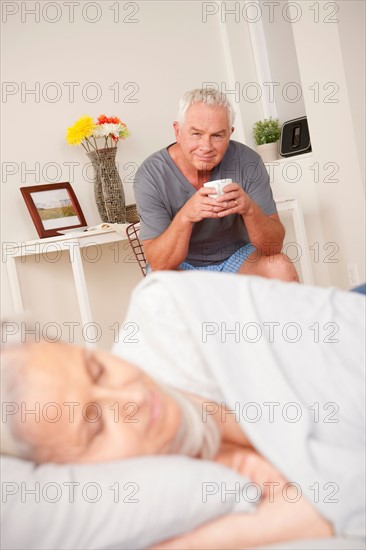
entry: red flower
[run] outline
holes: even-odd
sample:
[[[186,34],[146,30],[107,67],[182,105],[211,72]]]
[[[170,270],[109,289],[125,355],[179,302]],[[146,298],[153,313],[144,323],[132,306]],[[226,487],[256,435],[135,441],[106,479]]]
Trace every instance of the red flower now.
[[[119,118],[117,117],[111,116],[113,117],[106,117],[106,115],[102,114],[97,119],[99,125],[107,123],[114,124],[122,124]]]

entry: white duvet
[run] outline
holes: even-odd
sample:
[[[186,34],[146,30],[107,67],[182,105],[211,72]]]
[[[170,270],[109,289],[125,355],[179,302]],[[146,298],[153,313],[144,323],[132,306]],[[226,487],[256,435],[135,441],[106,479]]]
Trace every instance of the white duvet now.
[[[298,487],[333,524],[337,534],[361,537],[365,532],[365,298],[358,294],[331,289],[325,289],[258,278],[216,273],[191,273],[161,272],[148,276],[135,291],[113,352],[138,365],[162,382],[226,405],[258,450],[277,467],[288,480],[296,483]]]

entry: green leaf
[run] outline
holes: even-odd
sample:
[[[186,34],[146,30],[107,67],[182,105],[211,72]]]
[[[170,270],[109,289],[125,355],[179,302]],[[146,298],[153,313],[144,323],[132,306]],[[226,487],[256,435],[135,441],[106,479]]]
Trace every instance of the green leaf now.
[[[253,130],[253,136],[257,145],[272,143],[278,141],[280,137],[281,133],[281,127],[278,119],[271,119],[265,119],[261,121],[257,121],[254,125]]]

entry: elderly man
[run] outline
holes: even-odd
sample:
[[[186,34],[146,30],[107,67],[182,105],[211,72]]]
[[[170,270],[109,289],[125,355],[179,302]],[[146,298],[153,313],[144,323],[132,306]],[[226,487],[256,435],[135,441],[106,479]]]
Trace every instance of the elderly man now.
[[[227,97],[222,93],[210,90],[195,89],[186,93],[180,101],[178,119],[173,123],[176,142],[149,157],[141,166],[136,175],[134,190],[141,223],[140,235],[151,270],[201,270],[233,272],[281,279],[287,281],[298,281],[298,274],[287,256],[281,253],[284,236],[284,229],[279,219],[269,184],[269,178],[264,165],[257,153],[246,146],[230,139],[233,129],[234,111]],[[234,181],[223,188],[224,193],[214,198],[215,188],[203,186],[208,182],[229,177]]]

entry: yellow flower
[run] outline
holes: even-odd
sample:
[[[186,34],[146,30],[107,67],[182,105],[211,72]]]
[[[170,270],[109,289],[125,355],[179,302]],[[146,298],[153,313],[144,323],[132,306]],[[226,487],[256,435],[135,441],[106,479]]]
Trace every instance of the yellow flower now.
[[[77,145],[81,143],[83,139],[85,139],[91,135],[96,125],[93,121],[92,117],[85,115],[80,118],[73,126],[68,128],[67,131],[66,138],[67,142],[71,145]]]

